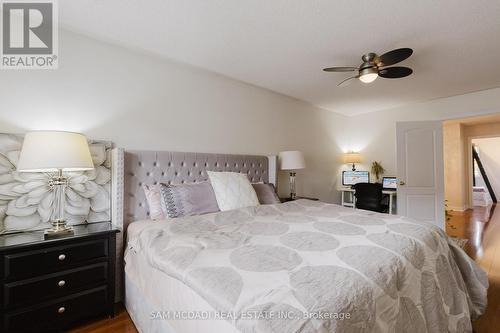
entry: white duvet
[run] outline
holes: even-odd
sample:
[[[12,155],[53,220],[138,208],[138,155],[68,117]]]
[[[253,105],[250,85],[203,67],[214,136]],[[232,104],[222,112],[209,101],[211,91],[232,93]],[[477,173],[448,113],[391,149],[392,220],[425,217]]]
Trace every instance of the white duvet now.
[[[471,321],[483,313],[486,307],[487,278],[485,273],[437,227],[400,217],[344,208],[339,206],[306,200],[299,200],[283,204],[259,206],[199,216],[159,221],[149,225],[129,239],[127,251],[142,254],[150,265],[181,281],[196,292],[217,310],[212,316],[229,321],[242,332],[432,332],[472,332]]]

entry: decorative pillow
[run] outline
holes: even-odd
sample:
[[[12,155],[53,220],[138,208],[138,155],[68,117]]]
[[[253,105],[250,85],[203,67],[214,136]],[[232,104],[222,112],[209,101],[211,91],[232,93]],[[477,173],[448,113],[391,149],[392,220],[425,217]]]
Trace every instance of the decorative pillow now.
[[[150,213],[150,218],[153,220],[159,220],[166,219],[162,209],[161,201],[160,186],[158,185],[143,185],[143,188]]]
[[[249,180],[246,174],[231,172],[215,172],[207,171],[211,183],[215,194],[219,209],[223,211],[231,210],[251,206],[258,206],[259,202],[256,193]]]
[[[276,204],[280,203],[280,200],[276,192],[274,185],[269,183],[270,184],[260,183],[253,183],[252,185],[257,195],[259,203],[262,204]]]
[[[164,214],[169,218],[175,218],[217,212],[219,209],[213,189],[209,182],[201,182],[197,183],[173,185],[162,184],[160,185],[161,195],[161,201]]]

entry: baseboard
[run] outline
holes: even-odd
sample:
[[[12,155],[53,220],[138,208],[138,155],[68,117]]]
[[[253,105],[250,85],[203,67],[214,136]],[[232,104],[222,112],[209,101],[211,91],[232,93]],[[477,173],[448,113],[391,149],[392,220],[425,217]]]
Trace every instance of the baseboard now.
[[[459,212],[463,212],[467,210],[468,208],[464,206],[459,207],[455,206],[450,206],[446,208],[448,209],[446,210],[450,211]]]

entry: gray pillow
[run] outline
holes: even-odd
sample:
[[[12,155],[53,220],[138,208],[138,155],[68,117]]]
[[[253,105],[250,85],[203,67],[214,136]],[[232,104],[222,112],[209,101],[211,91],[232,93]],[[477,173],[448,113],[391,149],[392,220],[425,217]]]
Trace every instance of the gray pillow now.
[[[202,182],[198,183],[184,184],[175,185],[161,184],[160,187],[162,208],[165,215],[169,218],[173,218],[211,213],[219,211],[219,209],[212,186],[209,182]]]
[[[255,183],[252,184],[252,185],[257,195],[260,204],[276,204],[280,203],[280,200],[277,194],[276,195],[276,190],[273,184]]]

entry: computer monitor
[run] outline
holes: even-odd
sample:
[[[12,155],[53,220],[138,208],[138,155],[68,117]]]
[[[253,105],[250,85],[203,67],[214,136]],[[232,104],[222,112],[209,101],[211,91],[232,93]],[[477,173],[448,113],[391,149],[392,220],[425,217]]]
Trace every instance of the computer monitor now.
[[[384,191],[385,190],[396,190],[397,188],[397,177],[383,177],[383,181],[382,182]]]
[[[343,171],[342,174],[342,185],[346,186],[350,186],[354,185],[358,183],[369,183],[370,181],[369,172],[367,171]]]

